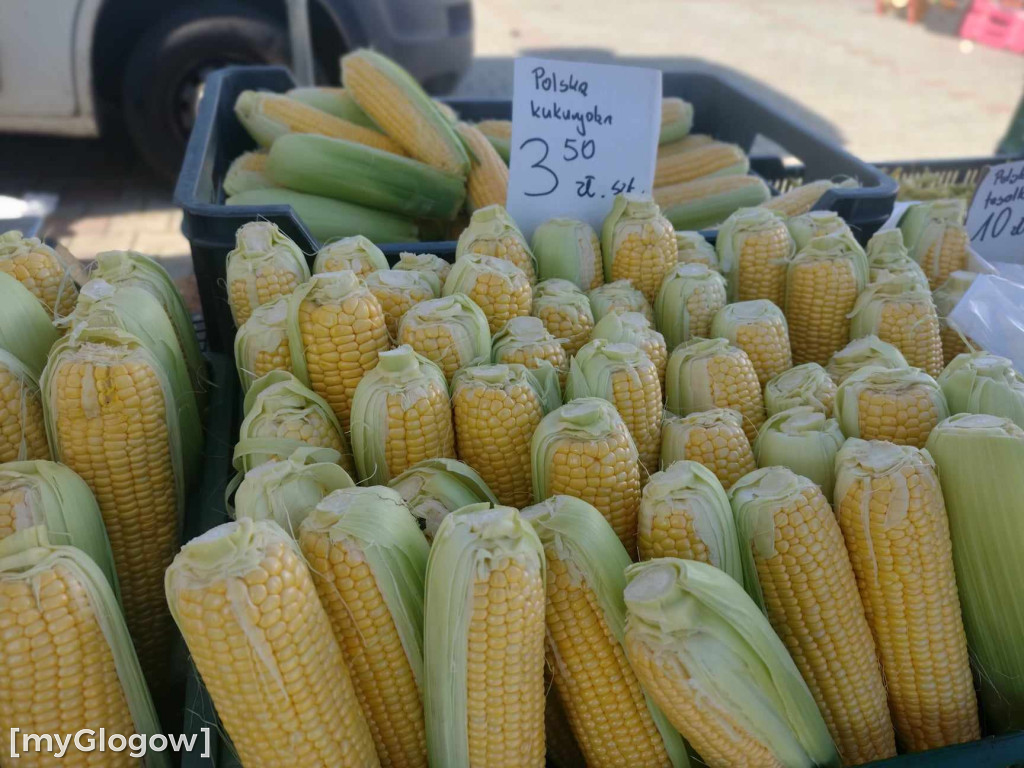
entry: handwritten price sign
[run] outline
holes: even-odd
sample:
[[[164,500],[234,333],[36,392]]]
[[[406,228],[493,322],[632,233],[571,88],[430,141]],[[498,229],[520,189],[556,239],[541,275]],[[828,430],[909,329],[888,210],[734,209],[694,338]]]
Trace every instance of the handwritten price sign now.
[[[528,239],[538,224],[554,216],[586,220],[598,230],[617,193],[650,194],[653,183],[661,113],[661,71],[649,69],[527,58],[518,58],[514,67],[512,150],[507,208]]]
[[[990,262],[1010,262],[1020,264],[1024,263],[1024,160],[990,167],[978,186],[968,212],[966,225],[971,241],[971,245],[978,254]]]

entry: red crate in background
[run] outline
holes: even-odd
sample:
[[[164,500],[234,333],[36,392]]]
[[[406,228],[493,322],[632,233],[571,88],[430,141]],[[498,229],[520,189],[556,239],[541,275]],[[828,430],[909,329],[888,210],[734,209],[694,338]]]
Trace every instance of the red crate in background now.
[[[960,30],[960,37],[992,47],[1006,49],[1019,53],[1024,53],[1024,3],[1019,2],[1009,3],[994,2],[990,0],[974,0],[971,8],[965,17]]]

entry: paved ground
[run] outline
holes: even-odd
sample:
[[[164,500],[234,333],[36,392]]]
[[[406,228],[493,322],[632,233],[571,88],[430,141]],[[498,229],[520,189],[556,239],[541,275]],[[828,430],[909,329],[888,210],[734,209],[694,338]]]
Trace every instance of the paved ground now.
[[[462,96],[508,96],[511,86],[511,59],[519,53],[651,64],[669,70],[712,70],[754,89],[784,110],[869,160],[951,157],[990,154],[1006,128],[1024,82],[1024,57],[978,47],[966,52],[958,40],[873,14],[874,0],[784,0],[633,0],[627,5],[618,0],[475,0],[478,60],[457,91]],[[61,204],[45,234],[60,240],[78,257],[87,260],[103,249],[135,249],[161,258],[195,305],[195,294],[187,243],[180,234],[180,214],[171,205],[169,185],[153,179],[123,148],[94,141],[0,136],[0,194],[21,194],[29,190],[61,194]]]

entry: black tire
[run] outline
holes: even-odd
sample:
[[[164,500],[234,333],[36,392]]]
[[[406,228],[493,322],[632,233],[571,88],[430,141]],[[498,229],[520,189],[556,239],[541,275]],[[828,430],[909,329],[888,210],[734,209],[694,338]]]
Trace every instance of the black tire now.
[[[140,38],[128,60],[123,79],[123,110],[128,131],[138,152],[157,173],[169,180],[176,177],[184,152],[203,80],[212,70],[232,64],[290,64],[288,33],[275,20],[229,0],[208,0],[201,6],[186,6],[165,17]]]

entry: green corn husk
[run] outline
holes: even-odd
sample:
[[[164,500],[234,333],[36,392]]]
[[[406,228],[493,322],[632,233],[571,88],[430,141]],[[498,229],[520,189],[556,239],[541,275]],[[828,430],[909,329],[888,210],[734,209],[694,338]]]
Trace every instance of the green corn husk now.
[[[634,564],[626,568],[626,647],[635,670],[640,668],[638,658],[652,656],[676,686],[671,695],[683,697],[689,705],[707,711],[709,719],[718,723],[721,737],[736,739],[741,735],[753,740],[768,753],[771,764],[793,768],[839,767],[841,761],[811,693],[788,652],[759,608],[736,581],[722,571],[704,563],[669,558]],[[715,761],[714,737],[691,722],[674,722],[684,737],[714,765],[725,765],[724,756]],[[671,712],[668,690],[653,699]],[[641,683],[653,690],[641,673]]]
[[[312,235],[322,243],[349,236],[360,234],[375,242],[413,242],[419,239],[418,225],[410,219],[394,214],[339,200],[283,189],[248,190],[225,199],[225,206],[255,207],[254,215],[261,215],[264,208],[271,205],[285,205],[290,206]]]
[[[726,304],[714,313],[707,336],[714,338],[725,338],[733,345],[743,348],[755,364],[759,380],[764,386],[770,378],[792,368],[792,358],[786,318],[781,308],[768,299],[756,299]]]
[[[256,282],[259,275],[265,273],[280,275],[290,274],[296,286],[309,280],[310,273],[306,257],[295,243],[273,223],[258,220],[246,223],[236,231],[235,248],[228,252],[225,266],[226,280],[230,298],[234,284],[244,283],[250,309],[260,305]],[[228,301],[236,327],[248,318],[238,316],[238,310],[234,301]]]
[[[282,297],[254,308],[248,320],[239,327],[236,333],[234,343],[234,358],[243,393],[247,392],[256,379],[256,362],[261,353],[272,354],[284,349],[283,366],[290,366],[290,357],[286,348],[281,347],[288,343],[288,297]]]
[[[498,504],[498,500],[482,478],[468,465],[453,459],[440,458],[423,460],[391,480],[387,486],[399,493],[422,529],[427,540],[432,541],[445,517],[455,510],[470,505],[482,503]]]
[[[507,164],[510,162],[511,152],[511,120],[484,120],[474,124],[488,140]]]
[[[883,282],[895,278],[911,280],[915,284],[922,286],[925,290],[929,290],[928,279],[921,267],[910,256],[903,242],[902,232],[898,229],[876,233],[869,242],[866,250],[869,267],[869,283]]]
[[[434,254],[403,252],[399,254],[399,259],[392,269],[426,272],[436,275],[439,283],[443,284],[451,270],[452,264],[444,259]]]
[[[586,295],[595,321],[599,321],[610,313],[623,312],[638,312],[653,323],[654,319],[653,309],[643,293],[634,287],[631,281],[623,279],[610,282],[589,291]]]
[[[740,256],[748,236],[756,236],[764,232],[781,231],[781,226],[785,221],[779,214],[760,207],[738,208],[720,226],[715,247],[720,270],[727,280],[729,297],[739,296]],[[795,244],[791,242],[786,259],[792,259],[797,249]]]
[[[48,353],[60,336],[48,313],[34,295],[17,280],[0,271],[0,348],[9,352],[26,366],[32,375],[38,377],[46,363]]]
[[[826,498],[831,503],[835,482],[835,463],[836,457],[845,440],[836,420],[809,406],[798,406],[775,414],[764,422],[753,445],[753,450],[758,467],[783,466],[817,484]]]
[[[725,177],[710,177],[656,189],[654,193],[655,199],[661,207],[663,215],[670,221],[676,230],[695,230],[714,229],[740,208],[760,206],[771,198],[771,191],[762,179],[752,176],[737,175]]]
[[[937,380],[945,396],[951,414],[965,413],[986,414],[1011,420],[1019,427],[1024,428],[1024,377],[1014,369],[1011,360],[984,352],[976,352],[958,355],[942,372]]]
[[[398,328],[398,343],[407,343],[402,329],[413,328],[424,328],[443,324],[453,329],[453,335],[457,340],[453,348],[446,350],[445,354],[453,354],[457,363],[455,369],[489,363],[491,356],[491,336],[486,316],[476,303],[463,293],[454,294],[416,304],[403,316]]]
[[[679,97],[667,97],[662,100],[659,139],[659,145],[667,144],[682,139],[689,134],[692,128],[694,113],[693,105]]]
[[[853,340],[831,357],[825,369],[836,384],[841,384],[848,376],[861,369],[871,366],[891,369],[908,367],[906,360],[897,348],[873,335],[868,335]]]
[[[284,93],[287,97],[306,104],[334,116],[381,133],[379,126],[362,110],[348,91],[341,87],[332,87],[311,86],[294,88]]]
[[[367,238],[360,235],[356,235],[331,242],[318,250],[314,260],[312,272],[316,274],[346,270],[351,270],[361,277],[378,270],[390,270],[389,264],[383,252]]]
[[[598,510],[586,502],[569,496],[556,495],[538,504],[523,509],[520,516],[534,528],[548,559],[556,556],[593,595],[602,616],[606,634],[621,646],[624,640],[626,610],[622,595],[626,585],[625,570],[630,564],[630,557],[611,527]],[[644,695],[646,710],[659,733],[672,768],[687,768],[690,764],[683,739],[649,697]],[[557,649],[548,636],[549,656],[557,657]],[[559,693],[567,697],[573,689],[567,681]],[[554,666],[555,687],[559,687],[560,667]],[[622,671],[623,675],[632,674],[627,665]]]
[[[489,578],[490,571],[513,561],[527,572],[539,576],[542,601],[546,568],[542,545],[533,527],[512,507],[473,504],[455,511],[444,519],[434,539],[427,566],[426,579],[424,649],[424,696],[429,763],[449,768],[468,768],[473,764],[468,753],[468,740],[466,658],[473,607],[474,582]],[[536,650],[535,654],[520,652],[521,659],[533,658],[536,668],[517,669],[514,673],[522,686],[542,686],[544,636],[542,612],[541,621],[521,628],[523,636],[519,642]],[[536,737],[543,742],[543,711],[532,713],[538,719]],[[501,689],[491,689],[488,695],[501,696]],[[522,745],[523,754],[531,752],[530,745]],[[517,690],[513,695],[524,696],[527,691]]]
[[[650,541],[652,536],[652,521],[656,518],[681,512],[690,519],[696,537],[707,550],[705,562],[720,569],[742,584],[742,570],[735,525],[729,500],[721,483],[711,470],[696,461],[679,460],[674,462],[665,469],[651,475],[643,490],[638,520],[638,538],[640,542],[641,559],[666,556],[656,551],[644,552],[651,547],[645,545],[645,540]]]
[[[338,452],[340,456],[338,463],[351,476],[355,473],[352,455],[338,420],[327,402],[303,384],[288,371],[275,370],[255,380],[245,395],[243,410],[245,415],[239,430],[239,437],[233,452],[233,467],[243,475],[252,469],[271,460],[283,461],[291,456],[295,450],[305,447],[329,448]],[[319,438],[320,442],[286,437],[281,435],[299,433],[305,430],[312,435],[323,432]]]
[[[252,190],[273,188],[278,186],[266,173],[266,153],[262,151],[249,151],[241,154],[233,160],[224,176],[222,184],[225,195],[229,196]]]
[[[479,253],[493,256],[510,261],[524,271],[532,285],[536,280],[537,261],[524,236],[504,207],[495,204],[483,207],[472,212],[469,223],[459,236],[456,245],[456,261],[467,253]]]
[[[726,279],[720,274],[702,264],[676,264],[666,275],[654,305],[655,325],[665,338],[667,349],[672,350],[681,343],[695,337],[703,337],[709,335],[712,319],[716,312],[726,305]]]
[[[787,219],[786,224],[794,240],[797,251],[803,250],[812,239],[829,235],[838,236],[856,250],[863,251],[846,222],[840,215],[832,211],[812,211]]]
[[[962,224],[966,216],[968,202],[959,198],[913,203],[905,212],[899,222],[899,228],[902,232],[905,243],[912,257],[919,262],[918,255],[928,250],[921,241],[922,237],[934,228],[933,222],[944,224]]]
[[[311,134],[287,134],[274,141],[269,153],[266,172],[273,181],[289,189],[308,194],[321,196],[414,218],[453,219],[465,202],[465,179],[461,176],[445,172],[414,159],[346,140]]]
[[[930,400],[938,413],[938,422],[949,416],[949,409],[944,395],[938,383],[930,376],[921,370],[908,367],[887,369],[875,366],[869,366],[860,369],[847,376],[838,387],[834,407],[834,415],[838,419],[843,432],[848,437],[865,438],[860,432],[859,398],[862,391],[868,389],[878,392],[890,392],[897,393],[911,387],[917,387],[928,391]],[[900,442],[892,438],[891,442]]]
[[[534,232],[531,243],[531,247],[537,262],[538,280],[564,279],[572,282],[584,291],[597,287],[604,281],[600,240],[591,226],[584,221],[562,218],[554,218],[541,223]]]
[[[1017,640],[1024,632],[1024,620],[1019,599],[1021,581],[1019,544],[1024,536],[1024,495],[1019,488],[1024,457],[1024,431],[1009,420],[985,414],[956,414],[938,425],[931,434],[925,449],[936,462],[950,527],[954,563],[970,655],[978,673],[982,710],[991,730],[997,733],[1024,728],[1024,661]]]
[[[89,554],[75,547],[49,544],[45,530],[37,528],[26,530],[0,543],[0,582],[7,584],[28,583],[31,592],[38,596],[45,594],[46,585],[55,574],[77,593],[94,616],[110,654],[120,691],[105,689],[109,697],[123,696],[129,713],[133,732],[149,738],[163,732],[116,594],[107,577],[113,567],[108,553],[106,562],[97,564]],[[74,678],[83,674],[94,680],[104,675],[104,670],[91,668],[66,655],[60,659],[50,658],[48,665],[26,664],[22,654],[14,654],[12,642],[8,640],[0,657],[0,683],[6,691],[40,691],[46,686],[55,686],[56,692],[48,699],[50,707],[37,708],[30,719],[18,722],[18,727],[27,733],[49,733],[56,728],[70,735],[78,728],[94,728],[103,723],[69,722],[60,716],[65,704],[71,712],[82,703],[82,690]],[[146,768],[170,768],[172,762],[167,751],[148,751],[144,761]],[[32,643],[34,655],[42,657],[46,644],[46,632]],[[71,618],[64,607],[61,624]],[[75,758],[73,745],[68,755],[73,762]],[[77,627],[68,627],[66,631],[75,632]]]
[[[591,340],[602,339],[612,342],[630,343],[645,353],[657,366],[662,385],[664,389],[664,377],[668,354],[666,341],[664,337],[643,314],[636,312],[624,312],[605,315],[593,328],[590,336]]]
[[[832,417],[837,385],[825,369],[816,363],[808,363],[792,368],[774,377],[765,384],[764,396],[766,411],[769,417],[798,406],[808,406],[820,412],[826,417]]]
[[[714,246],[697,231],[675,231],[679,263],[683,264],[692,263],[699,263],[717,271],[719,267],[718,257]]]

